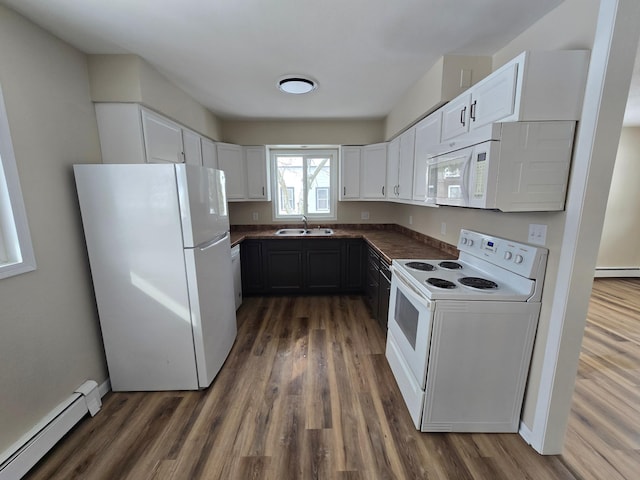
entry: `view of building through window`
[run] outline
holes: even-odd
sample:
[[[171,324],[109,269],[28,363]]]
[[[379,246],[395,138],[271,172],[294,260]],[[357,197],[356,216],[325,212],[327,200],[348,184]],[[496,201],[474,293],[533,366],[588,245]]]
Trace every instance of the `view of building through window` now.
[[[271,151],[275,192],[278,201],[274,202],[276,218],[299,217],[306,215],[312,218],[335,218],[335,182],[337,163],[337,150],[319,151],[305,150]]]

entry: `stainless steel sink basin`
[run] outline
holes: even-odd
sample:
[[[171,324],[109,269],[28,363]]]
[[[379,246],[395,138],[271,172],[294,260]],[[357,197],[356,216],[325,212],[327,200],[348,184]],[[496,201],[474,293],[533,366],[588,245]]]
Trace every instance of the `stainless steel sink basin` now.
[[[276,230],[275,234],[279,236],[329,236],[334,234],[333,230],[328,228],[304,229],[288,228]]]

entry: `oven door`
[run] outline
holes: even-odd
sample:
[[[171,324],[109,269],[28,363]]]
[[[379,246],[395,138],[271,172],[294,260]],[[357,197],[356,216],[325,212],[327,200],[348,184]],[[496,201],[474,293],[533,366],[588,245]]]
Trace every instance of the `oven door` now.
[[[430,301],[413,286],[399,269],[392,267],[392,280],[388,322],[388,330],[392,334],[399,352],[413,376],[415,381],[421,389],[425,390],[427,366],[430,343],[432,310]]]

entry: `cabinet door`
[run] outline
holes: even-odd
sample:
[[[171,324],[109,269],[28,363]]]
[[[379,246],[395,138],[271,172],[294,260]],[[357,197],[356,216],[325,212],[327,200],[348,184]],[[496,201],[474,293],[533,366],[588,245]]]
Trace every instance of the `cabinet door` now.
[[[398,182],[399,159],[400,153],[400,137],[396,137],[390,142],[388,146],[387,169],[387,177],[386,184],[387,186],[385,194],[387,199],[393,200],[397,198]]]
[[[415,128],[411,128],[405,132],[400,137],[399,167],[398,172],[398,182],[397,197],[401,200],[412,200],[413,178],[414,159],[415,149]]]
[[[142,109],[142,119],[147,163],[184,163],[184,152],[182,140],[182,130],[179,125],[150,111]]]
[[[137,104],[107,103],[96,103],[95,108],[99,134],[102,157],[102,162],[106,164],[117,163],[146,163],[146,154],[142,126],[140,108]]]
[[[310,293],[335,292],[339,292],[341,285],[341,269],[342,265],[341,256],[341,242],[338,240],[325,239],[327,240],[303,240],[304,258],[304,289]]]
[[[378,301],[379,293],[379,256],[370,248],[368,249],[367,264],[365,294],[365,299],[372,313],[372,318],[377,318],[378,314],[379,300]]]
[[[241,268],[242,290],[244,295],[263,293],[265,289],[264,260],[263,241],[257,240],[243,240],[240,251],[241,261]]]
[[[378,317],[377,315],[378,322],[386,335],[387,330],[389,306],[391,287],[391,274],[388,266],[382,260],[380,263],[379,284],[378,307]]]
[[[369,200],[374,199],[385,199],[385,193],[386,173],[387,165],[387,143],[380,143],[363,147],[360,174],[361,185],[360,186],[360,198]]]
[[[453,100],[442,108],[442,142],[467,132],[469,129],[469,118],[471,97],[471,93],[466,93]]]
[[[263,146],[251,146],[249,147],[244,147],[247,177],[247,198],[254,200],[270,200],[269,190],[269,178],[267,166],[266,148]]]
[[[433,148],[438,146],[440,142],[442,122],[442,111],[437,111],[424,119],[416,125],[415,150],[413,184],[413,200],[425,201],[427,191],[426,187],[427,183],[426,177],[427,173],[427,162],[429,157],[433,152]]]
[[[205,138],[201,138],[202,162],[203,166],[211,168],[218,169],[218,165],[216,144],[212,141]]]
[[[344,270],[343,275],[342,290],[348,292],[358,292],[363,291],[365,267],[365,246],[363,240],[344,240],[343,248],[344,254]]]
[[[472,96],[470,108],[470,116],[471,128],[477,128],[497,121],[513,114],[514,110],[517,80],[517,74],[518,64],[516,63],[501,71],[497,72],[489,78],[481,82],[472,88]]]
[[[241,200],[246,199],[246,180],[243,154],[243,150],[241,146],[232,144],[220,143],[217,146],[218,164],[219,168],[225,172],[226,186],[227,200]]]
[[[340,182],[340,200],[356,199],[360,199],[360,166],[362,151],[362,147],[358,146],[349,146],[341,148]]]
[[[200,140],[201,136],[192,131],[183,129],[182,132],[184,151],[185,163],[192,165],[202,166],[202,153]]]
[[[302,291],[303,287],[303,265],[302,240],[273,240],[271,241],[266,241],[266,291],[272,293],[293,293]]]

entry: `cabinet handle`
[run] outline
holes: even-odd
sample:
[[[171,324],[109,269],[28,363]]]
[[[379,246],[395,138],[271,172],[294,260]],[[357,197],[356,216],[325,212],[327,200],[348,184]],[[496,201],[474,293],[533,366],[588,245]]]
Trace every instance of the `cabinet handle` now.
[[[343,187],[343,195],[346,195],[346,187]]]
[[[382,194],[384,197],[385,192],[384,194],[385,190],[385,186],[383,184],[382,189]]]
[[[264,197],[265,193],[265,188],[263,185],[262,190],[262,194]]]
[[[460,117],[460,121],[463,126],[465,126],[466,125],[465,120],[466,111],[467,107],[465,106],[461,111]]]
[[[178,153],[178,161],[181,162],[185,162],[186,160],[184,152],[180,151]]]
[[[476,110],[477,100],[474,100],[472,104],[471,103],[470,114],[470,119],[473,121],[477,120],[476,119]]]

